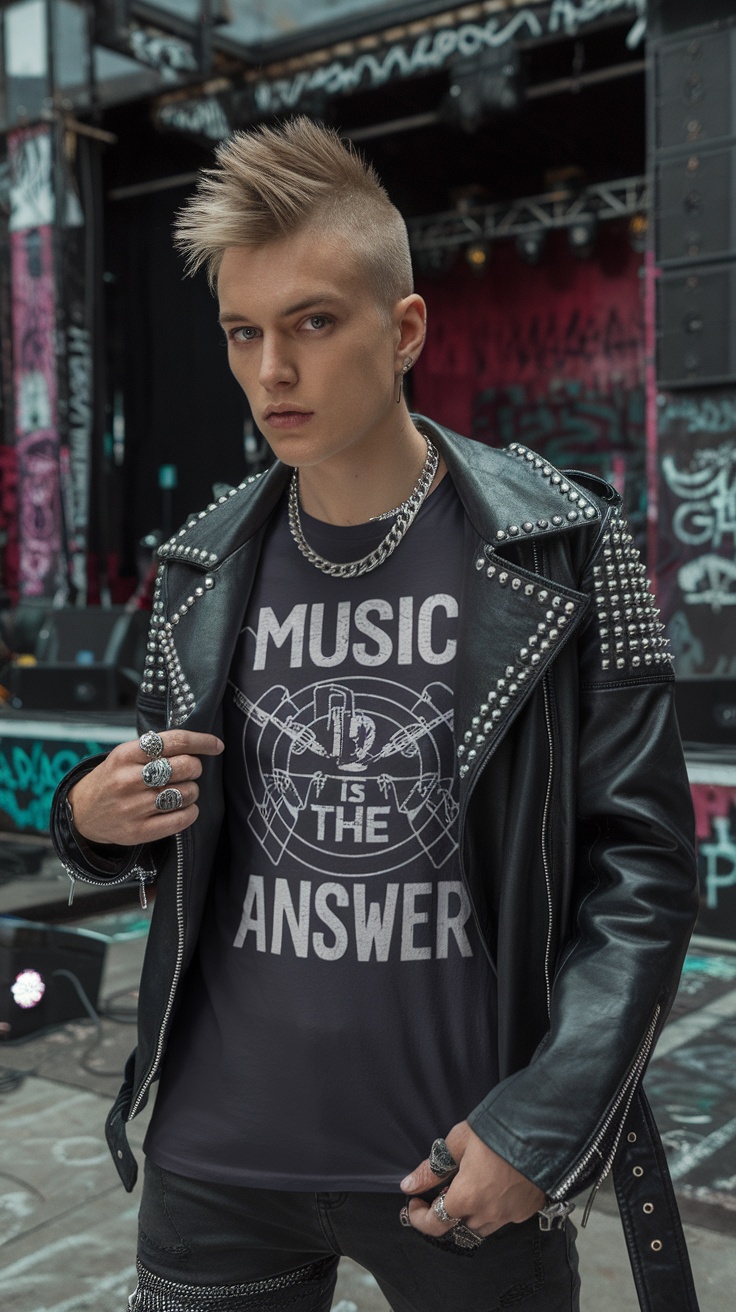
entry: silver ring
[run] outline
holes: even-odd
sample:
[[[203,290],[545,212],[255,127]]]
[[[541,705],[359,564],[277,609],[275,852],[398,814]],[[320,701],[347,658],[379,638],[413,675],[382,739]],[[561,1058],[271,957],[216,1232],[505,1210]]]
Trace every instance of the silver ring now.
[[[139,738],[139,748],[145,755],[153,759],[162,756],[164,751],[164,743],[161,735],[153,731],[147,731]]]
[[[148,787],[155,788],[163,787],[169,783],[173,773],[173,768],[169,760],[165,757],[157,757],[150,760],[142,769],[142,775],[143,781]]]
[[[167,812],[180,809],[183,805],[183,798],[182,794],[178,788],[168,788],[157,794],[155,801],[156,810]]]
[[[433,1174],[441,1177],[456,1169],[459,1165],[449,1150],[445,1140],[441,1138],[436,1138],[432,1145],[428,1161],[429,1167]]]
[[[474,1249],[478,1247],[483,1243],[485,1236],[482,1236],[465,1225],[462,1221],[458,1221],[455,1226],[452,1232],[452,1236],[453,1242],[461,1248]]]
[[[432,1209],[440,1221],[446,1224],[450,1224],[456,1226],[460,1223],[460,1219],[452,1217],[447,1213],[444,1200],[444,1192],[435,1198],[432,1205]]]

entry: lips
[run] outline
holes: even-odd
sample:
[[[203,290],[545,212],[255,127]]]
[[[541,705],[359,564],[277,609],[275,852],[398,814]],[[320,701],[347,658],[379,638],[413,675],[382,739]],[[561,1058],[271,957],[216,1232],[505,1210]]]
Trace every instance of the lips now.
[[[309,422],[313,416],[313,412],[298,410],[280,409],[267,412],[264,417],[264,422],[270,426],[279,429],[300,427]]]

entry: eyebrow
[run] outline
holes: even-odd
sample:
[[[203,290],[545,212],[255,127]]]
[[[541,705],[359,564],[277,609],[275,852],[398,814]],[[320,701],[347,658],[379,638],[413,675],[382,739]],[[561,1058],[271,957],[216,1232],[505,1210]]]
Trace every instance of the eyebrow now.
[[[338,303],[341,298],[328,294],[318,294],[306,298],[286,308],[280,312],[279,318],[287,318],[308,309]],[[230,312],[219,315],[220,324],[225,324],[238,322],[251,317],[247,315]]]

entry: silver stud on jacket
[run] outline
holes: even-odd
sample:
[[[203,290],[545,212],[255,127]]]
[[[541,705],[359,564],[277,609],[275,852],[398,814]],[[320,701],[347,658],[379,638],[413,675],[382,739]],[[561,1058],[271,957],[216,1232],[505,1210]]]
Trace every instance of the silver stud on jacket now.
[[[643,675],[667,668],[673,659],[650,585],[639,551],[634,545],[625,516],[619,508],[612,515],[605,531],[597,563],[592,567],[600,641],[600,662],[602,671],[618,677]]]

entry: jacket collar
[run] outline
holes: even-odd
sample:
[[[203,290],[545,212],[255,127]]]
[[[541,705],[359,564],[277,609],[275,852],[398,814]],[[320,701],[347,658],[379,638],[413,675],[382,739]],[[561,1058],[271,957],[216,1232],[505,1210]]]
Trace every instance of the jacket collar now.
[[[523,445],[516,443],[499,450],[460,436],[419,415],[412,416],[418,427],[430,435],[441,451],[469,521],[485,543],[495,546],[567,532],[602,518],[597,504],[567,477]],[[161,559],[182,561],[207,572],[219,564],[257,533],[274,509],[285,489],[292,470],[278,460],[265,474],[251,477],[196,515],[158,551]]]

